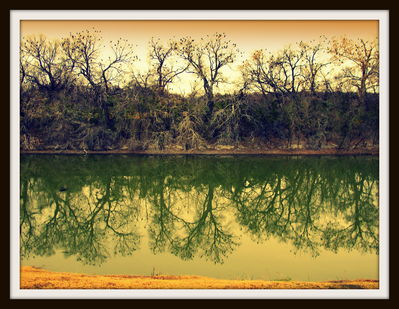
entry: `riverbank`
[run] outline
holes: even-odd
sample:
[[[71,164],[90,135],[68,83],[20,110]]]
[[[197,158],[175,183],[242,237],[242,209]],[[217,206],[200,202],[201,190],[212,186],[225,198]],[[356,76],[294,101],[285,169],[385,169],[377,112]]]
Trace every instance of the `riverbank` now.
[[[72,155],[93,154],[117,154],[126,155],[133,154],[156,155],[379,155],[379,148],[371,149],[354,149],[348,150],[326,149],[319,150],[297,149],[255,149],[247,148],[237,149],[231,148],[225,149],[221,148],[221,149],[195,150],[184,151],[173,149],[169,149],[161,151],[150,150],[142,151],[120,150],[88,151],[90,150],[21,150],[20,154],[68,154]]]
[[[117,275],[89,275],[76,273],[58,272],[48,271],[44,269],[28,266],[21,267],[21,279],[20,283],[21,289],[378,289],[379,285],[378,280],[346,280],[315,282],[291,281],[240,280],[230,280],[220,279],[198,276],[175,276],[171,275],[149,276]]]

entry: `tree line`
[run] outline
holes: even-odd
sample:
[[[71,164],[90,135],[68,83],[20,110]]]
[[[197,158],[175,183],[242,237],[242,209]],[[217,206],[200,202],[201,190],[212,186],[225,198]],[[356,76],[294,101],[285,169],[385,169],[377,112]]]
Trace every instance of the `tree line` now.
[[[273,53],[264,50],[255,50],[248,59],[239,63],[240,49],[225,34],[217,33],[198,39],[185,37],[164,42],[153,37],[148,44],[149,68],[145,73],[131,68],[133,64],[139,62],[132,44],[121,38],[106,45],[99,31],[85,30],[61,39],[49,39],[42,35],[22,37],[20,52],[20,134],[22,150],[96,150],[127,149],[131,150],[204,149],[218,145],[281,148],[301,147],[311,149],[331,148],[346,149],[378,145],[379,95],[379,54],[377,41],[356,40],[343,37],[330,39],[322,37],[317,41],[295,43]],[[185,96],[171,91],[171,86],[177,86],[188,73],[201,84]],[[227,94],[220,91],[227,83],[235,85]],[[232,69],[240,74],[240,78],[233,80],[228,76]]]

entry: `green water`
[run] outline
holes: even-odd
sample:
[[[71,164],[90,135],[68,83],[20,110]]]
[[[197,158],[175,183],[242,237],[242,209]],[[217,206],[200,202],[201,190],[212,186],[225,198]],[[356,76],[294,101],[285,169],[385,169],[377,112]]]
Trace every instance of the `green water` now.
[[[21,161],[20,222],[21,264],[37,266],[56,271],[80,272],[94,274],[143,274],[201,275],[220,278],[290,280],[378,279],[379,214],[378,201],[378,157],[364,156],[351,157],[241,156],[100,156],[22,155]]]

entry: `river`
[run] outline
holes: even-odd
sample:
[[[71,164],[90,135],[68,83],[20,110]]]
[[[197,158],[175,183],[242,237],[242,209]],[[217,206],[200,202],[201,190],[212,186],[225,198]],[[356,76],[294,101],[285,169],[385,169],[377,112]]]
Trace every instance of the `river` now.
[[[312,281],[352,279],[378,279],[379,238],[378,171],[379,158],[375,156],[256,156],[120,155],[21,155],[20,244],[21,265],[42,267],[49,270],[93,274],[166,275],[197,275],[230,279],[297,280]]]

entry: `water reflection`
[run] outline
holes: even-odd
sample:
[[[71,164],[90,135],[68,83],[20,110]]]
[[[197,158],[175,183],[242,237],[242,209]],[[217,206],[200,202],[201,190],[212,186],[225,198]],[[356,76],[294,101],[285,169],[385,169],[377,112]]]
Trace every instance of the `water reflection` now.
[[[295,250],[308,251],[316,257],[321,249],[336,251],[340,249],[354,249],[366,252],[378,252],[378,158],[370,157],[223,157],[124,156],[21,156],[21,208],[20,215],[21,257],[38,256],[50,256],[60,249],[68,256],[73,256],[84,263],[98,265],[114,254],[129,255],[140,248],[140,241],[144,233],[148,233],[150,247],[153,253],[168,252],[187,260],[199,256],[221,264],[240,244],[240,235],[249,234],[253,240],[262,243],[272,237],[291,244]]]

